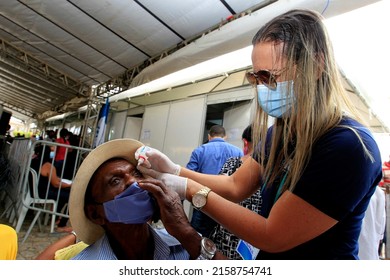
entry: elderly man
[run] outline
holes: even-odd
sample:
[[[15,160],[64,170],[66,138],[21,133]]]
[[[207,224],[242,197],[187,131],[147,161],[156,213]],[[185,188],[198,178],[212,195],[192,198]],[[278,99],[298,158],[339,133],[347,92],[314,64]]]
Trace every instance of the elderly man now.
[[[79,239],[89,245],[72,259],[81,260],[90,260],[103,259],[107,260],[124,259],[142,260],[147,259],[189,259],[190,255],[182,246],[179,241],[167,233],[166,229],[155,229],[150,225],[150,221],[159,214],[157,204],[152,197],[146,190],[139,188],[137,181],[144,179],[142,175],[136,168],[137,162],[134,158],[135,151],[143,144],[131,139],[117,139],[105,143],[99,146],[88,155],[80,167],[73,182],[69,203],[70,222]],[[155,180],[146,181],[152,184],[163,184]]]

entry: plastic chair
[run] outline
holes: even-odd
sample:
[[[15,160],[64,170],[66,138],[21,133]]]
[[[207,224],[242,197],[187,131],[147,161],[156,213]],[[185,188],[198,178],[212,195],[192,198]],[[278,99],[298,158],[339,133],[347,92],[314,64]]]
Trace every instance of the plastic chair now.
[[[22,207],[20,211],[18,221],[15,229],[18,234],[24,221],[26,215],[29,209],[36,211],[36,213],[31,223],[29,228],[26,233],[22,243],[26,240],[30,233],[37,220],[39,226],[41,231],[41,225],[40,220],[38,220],[39,216],[42,212],[47,211],[46,206],[51,205],[54,213],[57,208],[57,202],[52,199],[43,199],[39,197],[38,188],[38,177],[36,171],[30,167],[29,172],[31,175],[31,187],[27,181],[25,189],[26,189],[24,199],[23,197]],[[56,216],[52,213],[51,226],[51,233],[55,232],[54,231],[55,223]],[[30,186],[33,193],[32,196],[30,190]]]

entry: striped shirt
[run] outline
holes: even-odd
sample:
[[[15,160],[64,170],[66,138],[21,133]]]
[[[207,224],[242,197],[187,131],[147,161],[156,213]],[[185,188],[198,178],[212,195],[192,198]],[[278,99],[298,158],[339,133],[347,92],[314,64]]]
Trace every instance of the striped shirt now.
[[[150,230],[154,239],[155,246],[154,253],[154,260],[188,260],[189,256],[188,252],[183,248],[177,239],[170,235],[168,233],[165,229],[155,229],[150,226]],[[86,248],[77,255],[71,259],[73,260],[117,260],[117,258],[111,247],[106,235],[103,235],[100,239]]]

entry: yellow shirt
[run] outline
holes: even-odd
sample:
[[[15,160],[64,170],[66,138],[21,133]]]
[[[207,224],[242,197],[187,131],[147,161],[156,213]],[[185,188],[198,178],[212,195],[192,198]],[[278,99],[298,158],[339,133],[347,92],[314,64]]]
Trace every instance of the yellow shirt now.
[[[7,225],[1,224],[0,225],[0,260],[16,260],[18,248],[18,241],[17,234],[14,228],[11,227]]]

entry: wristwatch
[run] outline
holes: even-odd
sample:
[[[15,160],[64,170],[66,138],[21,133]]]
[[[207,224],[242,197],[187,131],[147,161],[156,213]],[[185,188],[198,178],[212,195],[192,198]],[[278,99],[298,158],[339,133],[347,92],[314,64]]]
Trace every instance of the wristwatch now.
[[[198,258],[198,260],[211,260],[214,256],[216,252],[216,246],[213,241],[208,238],[204,237],[201,240],[201,250],[200,255]]]
[[[192,205],[198,210],[199,210],[206,205],[207,201],[208,194],[210,193],[211,189],[207,187],[203,187],[202,189],[195,193],[192,197]]]

